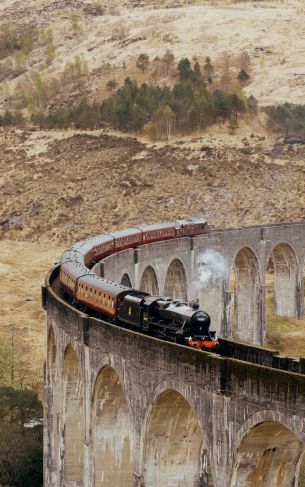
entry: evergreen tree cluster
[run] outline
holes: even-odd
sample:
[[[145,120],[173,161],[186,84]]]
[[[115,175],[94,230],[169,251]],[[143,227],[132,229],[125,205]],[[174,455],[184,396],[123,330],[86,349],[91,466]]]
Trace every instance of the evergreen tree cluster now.
[[[0,127],[5,126],[23,126],[25,123],[25,119],[21,112],[19,111],[12,112],[10,111],[6,111],[2,117],[0,114]]]
[[[233,117],[237,119],[249,111],[248,100],[243,95],[230,92],[226,93],[219,89],[209,91],[197,61],[192,69],[189,59],[185,58],[179,61],[177,69],[180,79],[173,87],[143,84],[139,87],[136,81],[126,78],[123,85],[108,98],[101,103],[91,103],[84,96],[77,104],[67,108],[62,108],[48,115],[40,112],[32,116],[33,122],[43,127],[67,127],[72,125],[78,128],[97,128],[106,123],[124,131],[140,131],[149,123],[159,127],[158,139],[163,126],[167,134],[172,131],[173,127],[179,132],[186,133],[196,130],[202,130],[218,121],[227,121]]]
[[[292,104],[288,103],[283,103],[285,104],[274,106],[270,106],[266,108],[266,112],[268,116],[268,126],[274,130],[279,131],[287,135],[296,135],[305,136],[305,105]]]

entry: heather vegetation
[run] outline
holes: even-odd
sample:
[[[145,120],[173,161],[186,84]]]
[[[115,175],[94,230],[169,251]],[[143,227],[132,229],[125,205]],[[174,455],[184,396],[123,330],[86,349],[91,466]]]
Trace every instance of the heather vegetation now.
[[[19,361],[13,343],[9,345],[2,340],[0,346],[0,485],[11,487],[41,487],[42,483],[42,432],[41,419],[43,414],[42,405],[38,398],[37,392],[25,387],[23,367]]]

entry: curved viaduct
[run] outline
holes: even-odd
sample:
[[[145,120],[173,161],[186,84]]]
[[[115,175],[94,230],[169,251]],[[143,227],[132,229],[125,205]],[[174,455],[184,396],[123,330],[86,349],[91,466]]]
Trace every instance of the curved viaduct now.
[[[298,374],[194,350],[165,342],[114,326],[80,312],[61,299],[56,291],[57,268],[49,274],[43,300],[47,313],[48,342],[45,386],[45,444],[44,487],[122,487],[126,486],[151,487],[288,487],[297,485],[297,477],[305,442],[305,375]],[[271,260],[275,276],[274,309],[277,315],[301,317],[303,313],[303,270],[305,254],[305,223],[213,231],[207,235],[157,243],[122,252],[107,258],[96,266],[96,272],[110,279],[149,291],[190,300],[198,297],[202,307],[211,313],[214,326],[222,337],[233,337],[253,345],[263,344],[265,335],[264,312],[264,290],[266,269]],[[230,320],[230,271],[233,267],[235,274],[234,305],[235,311],[234,328]],[[216,272],[211,272],[216,259]],[[202,275],[198,280],[198,266]]]

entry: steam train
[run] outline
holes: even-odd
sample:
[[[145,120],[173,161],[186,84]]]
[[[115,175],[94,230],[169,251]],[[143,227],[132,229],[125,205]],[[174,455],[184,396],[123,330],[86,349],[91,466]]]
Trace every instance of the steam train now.
[[[107,256],[120,251],[146,244],[175,238],[195,236],[209,232],[209,228],[207,222],[201,218],[196,220],[183,220],[155,225],[138,227],[116,232],[108,235],[102,235],[78,242],[72,246],[62,254],[60,265],[60,284],[65,294],[76,304],[84,310],[88,308],[109,321],[156,337],[203,350],[215,351],[219,346],[216,331],[210,331],[210,317],[206,312],[199,310],[197,306],[191,307],[181,300],[153,296],[148,293],[133,289],[97,276],[91,269],[94,264]]]

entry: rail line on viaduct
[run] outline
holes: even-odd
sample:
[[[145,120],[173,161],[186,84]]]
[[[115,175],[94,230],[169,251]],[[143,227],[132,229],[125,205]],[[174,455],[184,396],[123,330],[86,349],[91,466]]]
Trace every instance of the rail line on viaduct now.
[[[218,356],[162,341],[118,327],[81,313],[62,299],[56,289],[57,267],[49,273],[43,295],[43,303],[47,311],[47,356],[45,384],[44,487],[122,487],[126,486],[143,487],[288,487],[297,485],[298,473],[305,445],[305,363],[278,359],[277,365],[290,370],[275,370],[276,355],[262,349],[265,339],[265,274],[271,256],[275,275],[274,294],[274,308],[276,315],[300,318],[304,315],[303,271],[305,258],[305,222],[214,231],[205,235],[156,243],[114,254],[95,266],[98,275],[153,293],[164,294],[187,300],[199,298],[201,307],[211,314],[213,326],[223,338],[227,356]],[[218,252],[225,263],[224,272],[210,277],[205,289],[198,287],[198,264],[209,251]],[[234,316],[232,320],[232,294],[230,290],[230,270],[235,267]],[[249,345],[229,342],[230,337]]]

